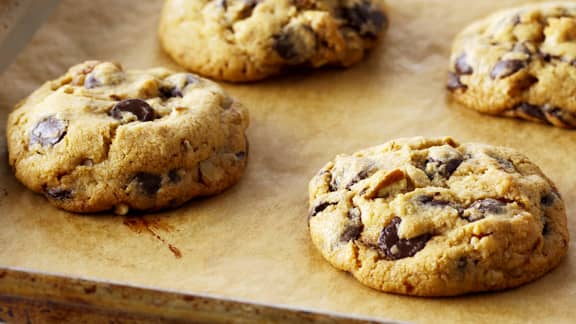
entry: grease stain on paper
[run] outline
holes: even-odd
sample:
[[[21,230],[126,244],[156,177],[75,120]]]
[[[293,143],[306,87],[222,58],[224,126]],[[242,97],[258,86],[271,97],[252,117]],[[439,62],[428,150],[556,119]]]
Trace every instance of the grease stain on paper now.
[[[169,232],[173,231],[174,229],[171,225],[163,223],[157,220],[153,220],[147,219],[142,216],[138,216],[134,217],[126,217],[123,222],[129,229],[136,233],[140,234],[145,232],[150,234],[159,241],[168,247],[168,248],[176,258],[182,258],[182,253],[177,247],[170,243],[159,234],[160,231]]]

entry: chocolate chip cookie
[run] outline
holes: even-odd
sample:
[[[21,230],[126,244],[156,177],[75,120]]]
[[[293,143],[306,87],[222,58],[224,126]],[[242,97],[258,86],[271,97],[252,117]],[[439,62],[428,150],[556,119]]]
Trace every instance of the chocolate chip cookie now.
[[[527,120],[546,123],[559,127],[576,128],[576,40],[576,2],[555,2],[535,4],[498,12],[487,18],[474,23],[462,31],[455,39],[452,52],[447,87],[458,102],[484,113],[520,118]]]
[[[166,0],[162,11],[159,29],[159,36],[164,49],[176,62],[190,70],[213,78],[230,81],[252,81],[265,78],[295,66],[301,67],[342,66],[347,67],[361,60],[386,28],[388,21],[380,0],[202,0],[188,1]]]
[[[9,152],[9,161],[18,179],[29,189],[45,195],[51,203],[65,210],[76,212],[94,212],[112,210],[119,214],[124,214],[131,210],[153,210],[180,205],[193,197],[216,194],[239,181],[247,162],[247,141],[244,133],[249,121],[245,108],[214,83],[190,73],[176,73],[162,68],[127,71],[117,63],[90,61],[72,67],[63,77],[46,83],[19,104],[9,117],[7,124],[7,141]]]
[[[409,138],[396,140],[349,155],[340,155],[326,165],[312,179],[309,186],[310,211],[308,221],[312,241],[324,257],[335,267],[351,273],[363,284],[382,291],[419,296],[446,296],[514,287],[536,279],[557,266],[566,252],[568,245],[568,233],[564,203],[554,184],[526,157],[512,149],[479,144],[459,144],[451,138]]]

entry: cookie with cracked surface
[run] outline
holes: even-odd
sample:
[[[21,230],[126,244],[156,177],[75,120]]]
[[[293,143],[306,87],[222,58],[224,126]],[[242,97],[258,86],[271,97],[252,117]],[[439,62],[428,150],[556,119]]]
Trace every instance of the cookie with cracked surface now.
[[[114,209],[117,214],[124,214],[131,210],[153,210],[179,206],[193,197],[216,194],[239,181],[247,162],[247,141],[244,133],[249,121],[246,109],[214,83],[190,73],[177,73],[161,68],[145,70],[124,70],[121,65],[108,62],[89,61],[73,67],[62,77],[46,83],[19,104],[9,117],[7,124],[7,140],[10,164],[19,180],[31,190],[44,194],[51,203],[65,210],[76,212],[96,212]]]
[[[294,66],[315,68],[323,66],[350,66],[359,61],[365,56],[367,51],[375,46],[377,40],[387,26],[388,21],[381,0],[193,0],[189,1],[173,0],[166,0],[162,11],[159,29],[159,37],[165,51],[179,64],[194,72],[217,79],[238,82],[259,80],[279,73]]]
[[[553,2],[536,4],[505,10],[494,14],[467,27],[455,38],[451,56],[447,87],[457,102],[481,112],[496,115],[514,117],[537,122],[541,122],[564,128],[576,128],[576,56],[576,2]]]
[[[349,272],[362,283],[370,287],[387,292],[423,296],[444,296],[503,289],[521,285],[540,277],[559,264],[568,247],[568,235],[564,203],[554,184],[526,157],[512,149],[479,144],[459,144],[451,138],[410,138],[396,140],[349,155],[340,155],[326,165],[312,179],[309,186],[310,211],[308,221],[313,244],[334,267]]]

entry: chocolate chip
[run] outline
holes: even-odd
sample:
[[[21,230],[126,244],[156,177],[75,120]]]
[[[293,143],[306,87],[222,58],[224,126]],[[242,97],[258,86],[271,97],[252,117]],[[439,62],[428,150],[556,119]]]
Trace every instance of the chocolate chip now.
[[[348,218],[350,222],[340,236],[340,242],[347,242],[358,239],[364,227],[361,220],[361,210],[357,207],[353,207],[355,208],[350,209],[348,213]]]
[[[526,62],[521,60],[511,59],[513,60],[504,60],[500,61],[496,64],[492,70],[490,75],[492,79],[499,79],[507,77],[514,74],[525,67],[526,67]]]
[[[239,13],[239,19],[243,19],[247,18],[251,16],[253,11],[257,5],[262,1],[260,0],[243,0],[243,6],[240,12]]]
[[[100,81],[91,73],[85,77],[84,86],[87,89],[91,89],[97,87],[101,85]]]
[[[501,214],[505,211],[504,207],[506,203],[496,199],[488,198],[484,199],[478,200],[471,204],[469,208],[465,210],[461,217],[469,221],[470,222],[474,222],[479,220],[485,218],[486,214]]]
[[[421,195],[423,196],[419,196],[415,199],[419,204],[432,206],[437,207],[443,207],[452,204],[448,201],[437,199],[433,196],[427,195]],[[434,194],[438,196],[438,193]]]
[[[448,73],[448,78],[447,82],[446,87],[449,91],[455,91],[459,89],[463,89],[466,90],[467,86],[461,82],[460,77],[460,76],[455,73],[451,72]]]
[[[557,107],[545,106],[545,111],[548,116],[549,120],[553,122],[555,125],[563,127],[576,127],[576,114]]]
[[[183,91],[188,85],[193,84],[198,82],[198,78],[195,76],[191,74],[186,74],[186,78],[184,83],[181,87],[177,86],[164,86],[159,88],[160,96],[161,98],[166,99],[172,98],[175,97],[183,97]]]
[[[513,163],[507,159],[500,157],[494,157],[494,158],[501,167],[507,172],[517,172],[517,171]]]
[[[59,119],[54,116],[50,116],[45,118],[38,122],[31,132],[30,139],[30,145],[39,144],[43,146],[51,146],[55,145],[61,141],[67,132],[67,128],[68,124],[66,121]]]
[[[163,87],[159,88],[160,97],[164,99],[167,99],[175,97],[182,97],[183,95],[181,91],[176,87]]]
[[[372,37],[376,37],[380,31],[384,29],[388,23],[387,18],[381,11],[376,8],[372,8],[371,2],[365,0],[350,7],[343,7],[341,10],[341,16],[345,21],[347,26],[359,32],[363,36]]]
[[[274,36],[274,43],[273,47],[276,52],[284,59],[289,61],[294,59],[298,57],[298,54],[290,38],[290,35],[286,34],[282,34]]]
[[[449,178],[460,165],[463,161],[463,159],[460,155],[456,157],[452,157],[448,159],[444,160],[440,160],[433,158],[429,158],[426,162],[426,172],[430,179],[434,179],[434,172],[445,178]]]
[[[293,64],[299,64],[303,63],[311,57],[316,52],[316,35],[310,26],[306,25],[298,25],[294,26],[288,26],[283,29],[282,32],[273,36],[273,43],[272,47],[281,58]]]
[[[365,179],[369,176],[368,169],[363,169],[365,170],[360,171],[349,183],[346,187],[346,189],[349,189],[354,185],[360,181]]]
[[[512,24],[515,26],[521,23],[521,18],[519,14],[517,14],[513,16],[512,20]]]
[[[235,155],[238,160],[244,160],[246,158],[247,154],[246,152],[240,151],[242,152],[237,152]]]
[[[109,115],[116,119],[121,120],[123,113],[127,112],[131,113],[135,115],[139,121],[150,121],[154,119],[154,111],[152,107],[145,101],[140,99],[127,99],[119,102],[110,110]]]
[[[155,195],[160,188],[162,179],[161,176],[149,173],[144,172],[140,172],[135,175],[133,179],[136,181],[140,189],[146,194],[150,196]]]
[[[363,224],[352,224],[348,226],[347,226],[340,236],[340,241],[343,242],[348,242],[352,240],[357,240],[360,236],[363,230],[364,226]]]
[[[467,62],[467,57],[466,53],[464,53],[461,55],[456,59],[454,67],[457,74],[462,75],[468,75],[473,73],[473,69],[472,68]]]
[[[58,200],[64,200],[71,199],[73,196],[71,191],[66,189],[56,188],[45,188],[44,190],[46,195],[51,198]]]
[[[336,205],[338,203],[330,202],[320,202],[311,209],[309,213],[309,218],[312,217],[316,216],[316,215],[324,210],[328,207],[332,205]]]
[[[333,175],[332,177],[329,184],[329,191],[332,192],[337,191],[339,188],[339,184],[335,177]]]
[[[540,106],[533,105],[526,103],[522,103],[516,107],[516,110],[522,115],[526,115],[527,117],[531,117],[537,119],[537,120],[546,121],[546,117],[545,114]]]
[[[432,236],[429,234],[424,234],[411,239],[400,239],[398,235],[398,228],[402,220],[398,217],[394,217],[388,225],[384,227],[380,234],[378,241],[378,246],[384,255],[385,259],[390,260],[395,260],[413,256],[425,247],[425,246]]]
[[[181,177],[179,173],[179,169],[173,169],[169,171],[168,175],[170,182],[175,183],[177,183],[181,181]]]
[[[479,210],[485,213],[500,214],[504,212],[504,209],[505,203],[501,201],[495,199],[489,198],[485,199],[484,199],[476,201],[471,205],[471,208],[474,208]]]
[[[304,10],[315,9],[317,8],[317,6],[315,2],[317,0],[291,0],[292,5],[301,10],[304,9]]]
[[[553,205],[556,199],[556,195],[554,193],[550,192],[542,197],[540,202],[542,206],[548,207]]]

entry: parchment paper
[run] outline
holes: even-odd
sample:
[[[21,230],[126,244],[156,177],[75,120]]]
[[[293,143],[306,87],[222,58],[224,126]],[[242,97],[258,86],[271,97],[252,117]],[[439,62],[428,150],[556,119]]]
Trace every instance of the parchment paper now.
[[[450,135],[463,142],[475,141],[518,148],[538,164],[557,184],[566,201],[571,235],[576,238],[576,162],[576,132],[526,122],[480,115],[447,101],[444,83],[450,44],[453,36],[472,20],[498,9],[528,2],[519,0],[463,1],[439,0],[389,0],[391,27],[384,40],[366,61],[348,70],[333,69],[301,73],[247,85],[224,84],[225,88],[249,107],[252,122],[248,134],[251,145],[249,167],[242,181],[221,195],[192,202],[179,209],[147,216],[143,219],[117,217],[112,215],[78,216],[52,208],[43,197],[33,194],[17,183],[8,166],[5,140],[0,141],[0,267],[8,266],[195,293],[205,293],[262,302],[428,323],[573,322],[576,317],[576,245],[571,243],[569,255],[557,269],[534,283],[510,291],[439,299],[414,298],[381,293],[362,286],[350,276],[331,267],[312,246],[307,230],[307,181],[320,167],[337,153],[350,152],[399,137]],[[16,102],[26,96],[44,81],[61,75],[70,66],[86,59],[116,60],[131,68],[145,68],[159,65],[178,69],[159,48],[155,32],[161,1],[66,0],[0,79],[0,131],[4,134],[6,116]]]

